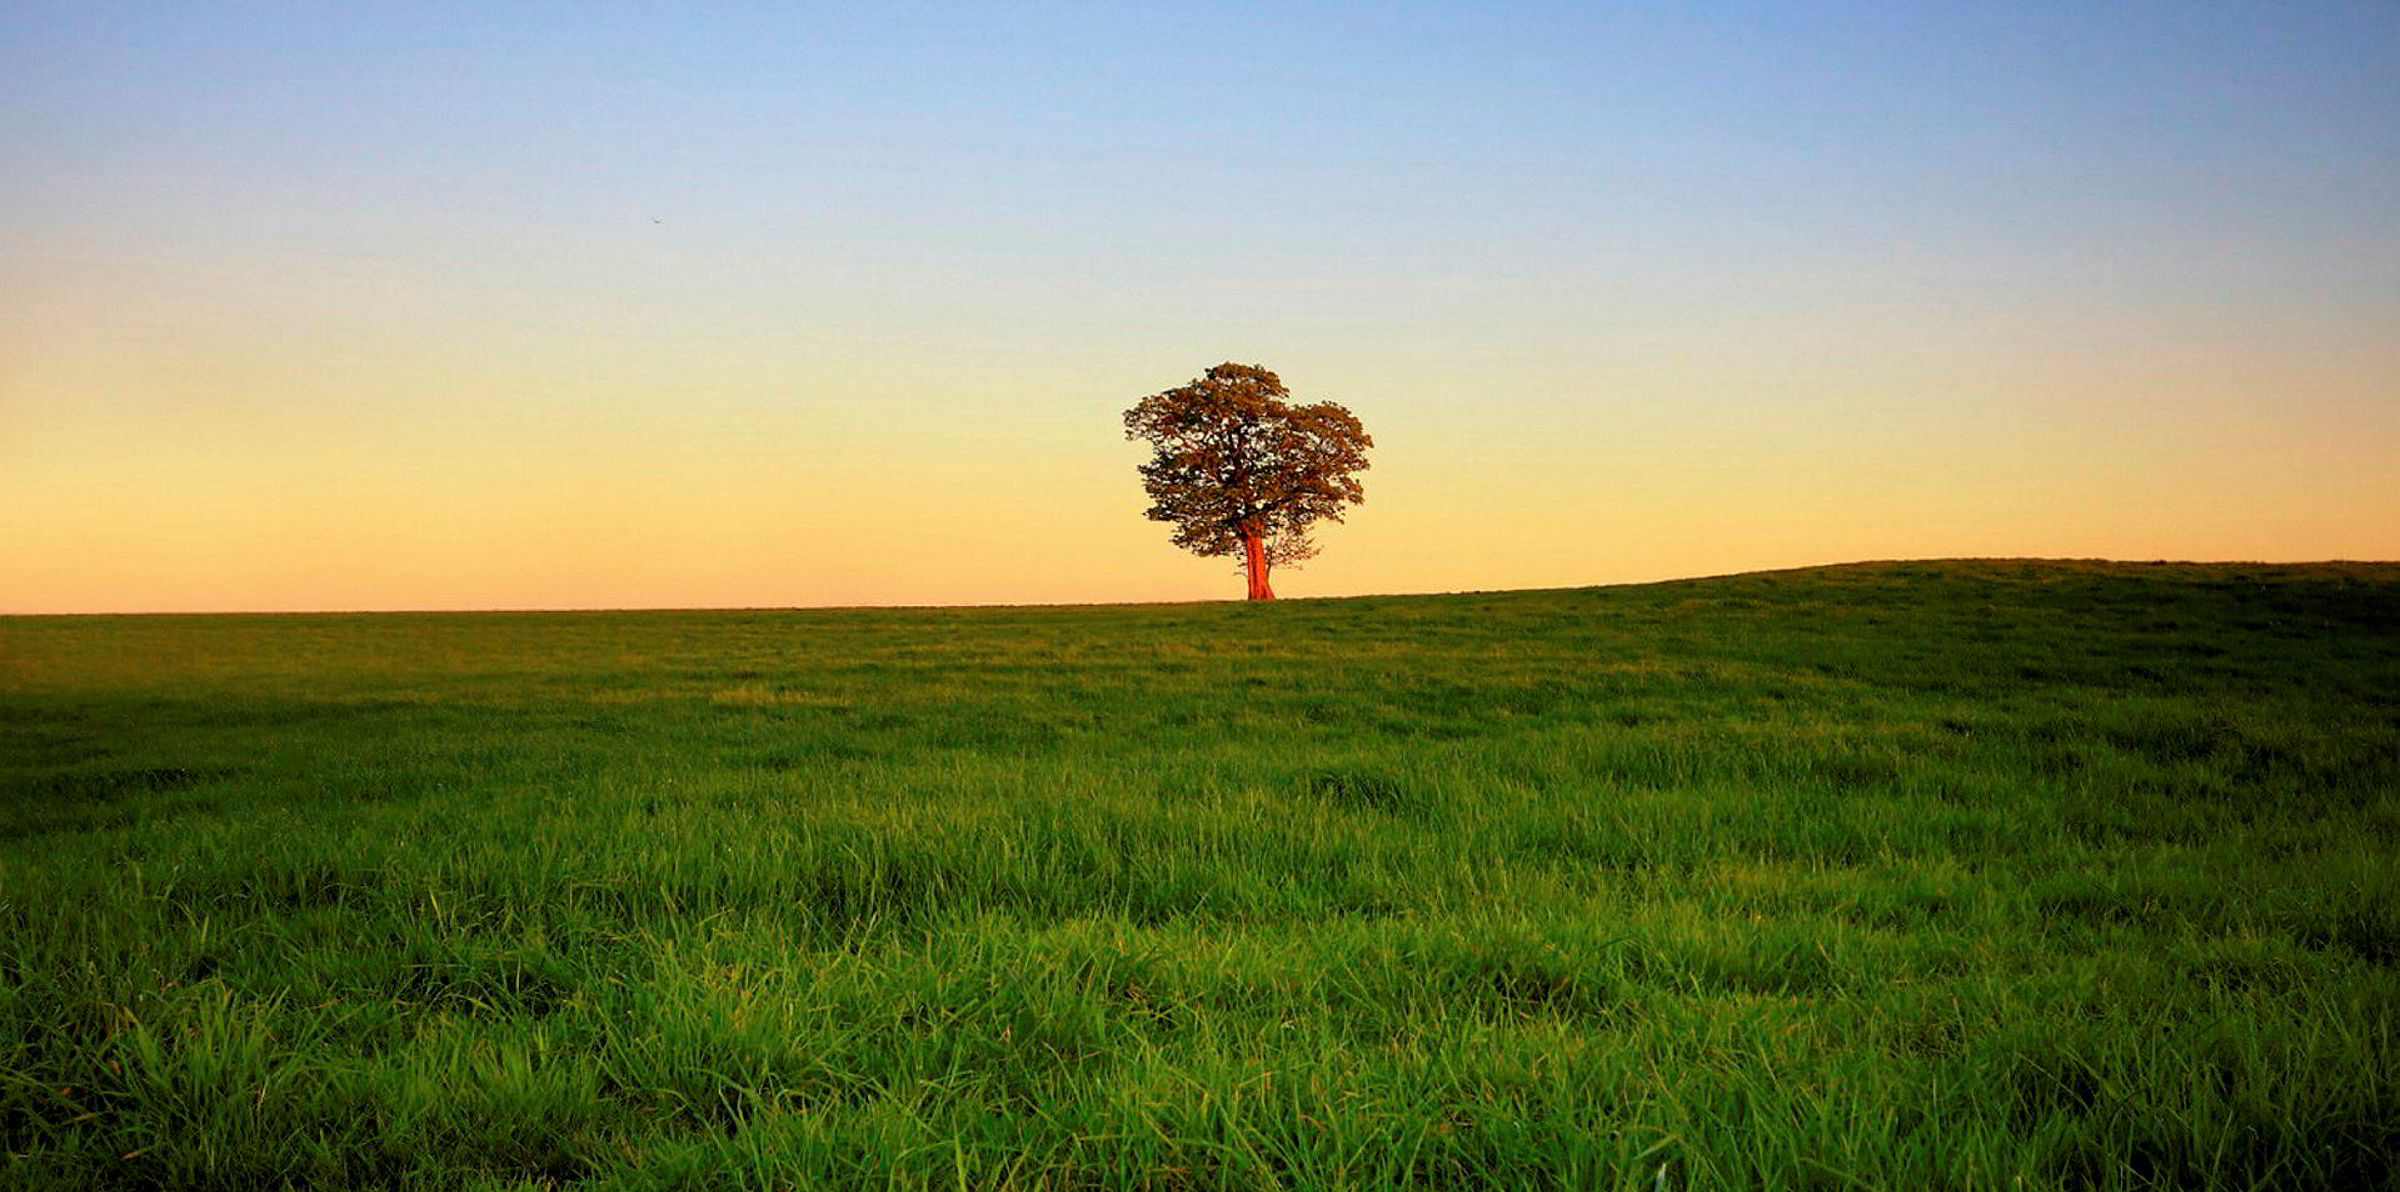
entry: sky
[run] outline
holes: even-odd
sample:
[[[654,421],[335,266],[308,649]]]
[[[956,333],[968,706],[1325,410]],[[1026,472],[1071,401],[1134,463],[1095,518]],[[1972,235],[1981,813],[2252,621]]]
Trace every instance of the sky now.
[[[1235,599],[1234,562],[1180,554],[1145,508],[1120,412],[1225,360],[1274,368],[1300,399],[1346,403],[1377,439],[1363,504],[1275,587],[1285,596],[1577,586],[1879,558],[2010,556],[2281,560],[2400,556],[2400,4],[1569,4],[131,4],[0,0],[0,612],[777,606]]]

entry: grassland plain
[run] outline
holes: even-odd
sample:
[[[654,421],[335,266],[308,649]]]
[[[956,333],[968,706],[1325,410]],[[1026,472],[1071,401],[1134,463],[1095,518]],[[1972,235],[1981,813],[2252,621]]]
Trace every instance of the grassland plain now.
[[[2400,565],[2202,566],[1981,561],[1866,565],[1607,589],[1219,605],[959,610],[33,618],[0,620],[0,1183],[19,1188],[2193,1188],[2395,1187],[2400,1103]]]

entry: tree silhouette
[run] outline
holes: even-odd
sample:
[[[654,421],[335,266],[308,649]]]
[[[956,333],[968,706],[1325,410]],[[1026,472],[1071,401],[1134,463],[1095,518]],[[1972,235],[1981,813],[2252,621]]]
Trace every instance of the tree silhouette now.
[[[1224,363],[1184,386],[1146,397],[1123,415],[1128,438],[1149,442],[1156,454],[1138,469],[1153,504],[1144,516],[1175,524],[1174,543],[1203,557],[1241,555],[1251,600],[1274,600],[1268,576],[1273,565],[1298,562],[1317,553],[1308,533],[1319,519],[1342,521],[1344,507],[1364,500],[1356,474],[1369,466],[1364,454],[1373,444],[1357,417],[1333,401],[1295,406],[1278,376],[1260,366]]]

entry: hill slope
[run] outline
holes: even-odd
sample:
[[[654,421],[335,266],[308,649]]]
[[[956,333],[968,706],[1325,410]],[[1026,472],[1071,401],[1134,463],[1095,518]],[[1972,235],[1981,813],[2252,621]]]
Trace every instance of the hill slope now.
[[[1495,1187],[1590,1186],[2373,1186],[2400,1145],[2400,565],[2136,565],[1995,561],[1861,565],[1620,588],[1282,603],[1055,609],[14,619],[0,623],[0,1140],[10,1182],[56,1187],[391,1186]]]

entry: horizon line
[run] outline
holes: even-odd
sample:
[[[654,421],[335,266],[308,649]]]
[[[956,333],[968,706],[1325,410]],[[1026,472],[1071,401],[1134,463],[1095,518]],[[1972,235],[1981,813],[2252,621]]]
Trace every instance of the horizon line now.
[[[0,619],[148,617],[230,617],[536,615],[578,613],[702,613],[943,611],[1140,608],[1253,603],[1237,597],[1183,600],[1059,601],[790,605],[499,606],[411,608],[273,608],[222,610],[173,610],[19,612],[0,609]],[[1349,593],[1341,595],[1277,597],[1273,603],[1557,592],[1639,587],[1883,565],[1981,563],[2084,564],[2098,563],[2131,566],[2400,567],[2400,559],[2129,559],[2094,556],[1932,556],[1912,558],[1874,558],[1645,580],[1543,587]]]

